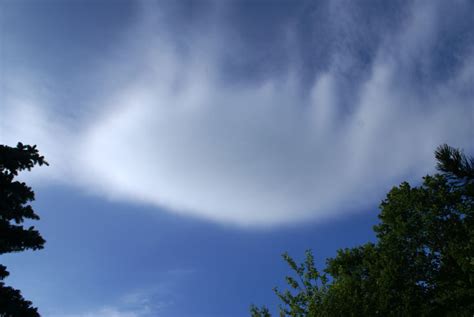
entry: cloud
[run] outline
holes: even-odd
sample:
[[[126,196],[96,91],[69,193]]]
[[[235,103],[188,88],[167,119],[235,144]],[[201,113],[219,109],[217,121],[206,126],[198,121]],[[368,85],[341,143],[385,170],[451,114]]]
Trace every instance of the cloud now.
[[[357,46],[339,34],[328,64],[318,68],[309,84],[298,76],[301,67],[291,64],[297,57],[289,56],[288,71],[255,76],[246,68],[252,80],[237,80],[227,73],[229,59],[241,61],[242,45],[234,43],[227,35],[233,34],[222,18],[206,24],[199,23],[199,32],[189,32],[179,38],[173,34],[173,28],[152,14],[156,8],[145,7],[141,22],[132,28],[100,76],[105,92],[89,105],[79,124],[48,125],[47,115],[54,117],[53,122],[64,122],[64,117],[56,112],[49,114],[48,107],[34,98],[34,111],[17,106],[18,102],[7,100],[6,124],[20,120],[17,126],[7,126],[6,140],[11,142],[18,138],[36,143],[54,163],[54,170],[68,182],[109,198],[150,204],[172,212],[243,226],[269,226],[310,220],[315,221],[341,216],[371,205],[379,200],[387,189],[406,178],[413,180],[428,172],[433,165],[432,153],[436,146],[445,142],[471,150],[473,118],[472,94],[474,63],[472,43],[456,50],[457,59],[443,69],[433,57],[440,42],[446,45],[457,35],[451,33],[452,26],[440,25],[441,2],[419,2],[409,9],[395,30],[379,35],[371,47]],[[336,31],[350,39],[361,21],[346,12],[338,25],[338,16],[343,14],[334,6],[328,9]],[[459,2],[459,8],[449,10],[446,19],[454,24],[468,2]],[[361,64],[357,51],[370,50],[370,60]],[[254,52],[247,46],[249,63],[253,65]],[[99,84],[97,75],[90,76]],[[228,52],[236,48],[235,55]]]
[[[64,317],[140,317],[145,315],[140,312],[128,311],[123,311],[116,308],[110,307],[106,307],[97,310],[80,314],[68,315]]]
[[[165,297],[170,297],[169,291],[156,289],[154,290],[140,290],[128,293],[121,298],[114,305],[106,305],[92,309],[88,309],[84,311],[73,313],[55,313],[53,312],[48,315],[56,317],[154,317],[161,316],[164,310],[174,303],[170,300],[164,300]],[[175,286],[176,282],[171,280],[164,284]],[[173,273],[169,276],[172,277]]]
[[[158,305],[153,305],[153,308],[151,307],[149,297],[142,293],[129,293],[115,306],[110,306],[110,305],[101,307],[91,310],[71,314],[67,313],[62,313],[58,314],[52,313],[52,316],[71,317],[140,317],[157,316],[158,310]]]

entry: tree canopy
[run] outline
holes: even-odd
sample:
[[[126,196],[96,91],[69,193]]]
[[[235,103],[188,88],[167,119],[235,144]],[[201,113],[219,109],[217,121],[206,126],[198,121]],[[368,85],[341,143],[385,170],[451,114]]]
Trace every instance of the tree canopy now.
[[[14,179],[20,171],[29,170],[36,165],[48,164],[39,153],[35,146],[25,145],[18,143],[17,147],[11,147],[4,145],[0,145],[0,254],[23,251],[28,249],[35,250],[42,249],[44,245],[45,241],[40,234],[33,226],[24,227],[24,220],[39,220],[39,216],[34,211],[30,204],[35,198],[33,190],[23,182],[20,182]],[[5,285],[3,281],[9,274],[4,266],[0,264],[0,317],[6,317],[15,316],[34,317],[39,316],[37,309],[33,307],[31,302],[23,298],[20,291]]]
[[[321,273],[316,269],[311,251],[307,251],[305,262],[299,265],[287,254],[282,255],[296,277],[287,276],[286,280],[291,290],[282,291],[274,290],[282,302],[280,316],[470,316],[474,313],[474,159],[466,156],[458,149],[443,144],[435,152],[439,174],[424,176],[421,186],[411,186],[407,181],[392,189],[380,205],[379,224],[373,227],[378,241],[354,248],[339,250],[336,256],[327,260],[325,270]],[[259,308],[252,305],[250,314],[254,317],[270,317],[267,307]]]

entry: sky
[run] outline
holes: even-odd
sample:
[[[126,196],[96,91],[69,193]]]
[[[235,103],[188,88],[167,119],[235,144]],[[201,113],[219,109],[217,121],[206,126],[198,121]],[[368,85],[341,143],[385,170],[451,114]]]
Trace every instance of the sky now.
[[[279,256],[286,251],[301,261],[306,249],[313,249],[319,267],[339,249],[375,240],[371,227],[377,223],[378,205],[388,190],[405,180],[417,185],[423,175],[434,172],[433,150],[444,142],[473,154],[474,100],[474,3],[470,1],[368,1],[198,0],[180,1],[0,0],[0,144],[15,145],[18,141],[36,145],[50,164],[20,175],[36,191],[35,209],[42,219],[35,224],[47,241],[45,250],[1,256],[11,273],[6,283],[17,288],[38,307],[43,316],[59,317],[246,316],[250,304],[267,304],[274,312],[278,303],[271,288],[284,285],[284,276],[290,271]]]

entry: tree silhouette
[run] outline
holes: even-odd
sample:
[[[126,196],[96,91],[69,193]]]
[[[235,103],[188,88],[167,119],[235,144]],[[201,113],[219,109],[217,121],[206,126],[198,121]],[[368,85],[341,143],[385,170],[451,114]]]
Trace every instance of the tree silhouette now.
[[[442,172],[447,176],[451,178],[455,178],[469,180],[474,180],[474,157],[469,158],[460,150],[452,147],[446,144],[439,146],[435,152],[435,156],[437,160],[437,169]]]
[[[286,279],[291,291],[276,292],[283,304],[280,308],[280,316],[472,316],[474,315],[474,159],[466,157],[463,152],[447,145],[441,145],[435,152],[439,174],[424,176],[422,185],[414,187],[405,182],[390,191],[380,205],[379,224],[373,227],[378,241],[354,248],[338,250],[336,257],[327,260],[324,273],[320,274],[314,266],[312,254],[308,252],[304,263],[299,265],[285,253],[284,258],[298,279],[290,277]],[[270,317],[267,308],[259,309],[251,306],[251,317]]]
[[[23,182],[16,181],[15,178],[21,170],[29,170],[36,165],[48,165],[43,156],[41,156],[35,146],[25,145],[18,143],[16,147],[11,147],[4,145],[0,145],[0,254],[23,251],[28,249],[35,250],[42,249],[45,241],[37,230],[32,226],[26,228],[22,225],[26,219],[39,220],[39,216],[34,211],[30,204],[35,198],[33,190]],[[30,317],[40,316],[36,308],[32,307],[32,303],[23,298],[20,291],[5,285],[3,281],[9,274],[4,266],[0,264],[0,317],[7,317],[21,316]]]

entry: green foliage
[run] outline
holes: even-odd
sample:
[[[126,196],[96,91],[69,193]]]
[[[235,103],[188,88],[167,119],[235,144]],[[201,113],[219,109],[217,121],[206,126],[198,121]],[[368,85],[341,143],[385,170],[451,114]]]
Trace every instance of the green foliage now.
[[[251,317],[269,317],[271,316],[269,312],[268,308],[265,307],[259,308],[253,305],[251,305],[250,309],[251,315]]]
[[[474,179],[474,157],[469,158],[464,155],[462,151],[449,146],[445,144],[437,148],[435,152],[435,157],[437,160],[437,169],[442,172],[447,176],[452,178],[465,179],[470,180]]]
[[[273,289],[284,305],[280,307],[280,313],[284,316],[286,315],[294,317],[307,316],[312,316],[311,312],[320,305],[327,291],[327,278],[325,274],[321,274],[316,268],[314,262],[314,258],[311,251],[307,249],[305,261],[302,264],[298,265],[287,253],[283,254],[283,258],[291,268],[296,277],[288,276],[285,278],[287,283],[296,294],[292,293],[289,289],[281,293],[277,288]]]
[[[335,258],[328,259],[323,274],[319,274],[315,267],[311,253],[307,251],[305,263],[299,265],[285,253],[284,258],[299,279],[287,278],[288,286],[297,294],[292,294],[288,291],[277,293],[283,303],[280,311],[282,316],[473,316],[474,309],[474,160],[467,157],[459,150],[444,145],[439,147],[435,153],[438,163],[437,167],[441,174],[423,177],[422,186],[414,187],[405,182],[390,191],[380,205],[380,223],[373,228],[379,241],[350,249],[339,250]],[[313,289],[306,285],[321,285]],[[266,315],[256,314],[251,316],[269,316],[268,311]],[[330,284],[325,274],[330,276]]]
[[[23,182],[16,181],[15,178],[21,170],[29,170],[36,165],[40,165],[47,164],[43,156],[40,156],[35,146],[19,144],[15,147],[0,145],[0,254],[23,251],[29,249],[35,250],[42,249],[45,241],[36,229],[32,226],[25,228],[23,224],[26,219],[38,220],[39,216],[34,211],[30,204],[35,199],[33,190]],[[5,266],[0,265],[0,317],[21,316],[30,317],[39,316],[37,309],[32,307],[32,303],[24,299],[19,291],[5,285],[3,281],[9,274],[6,270]]]

